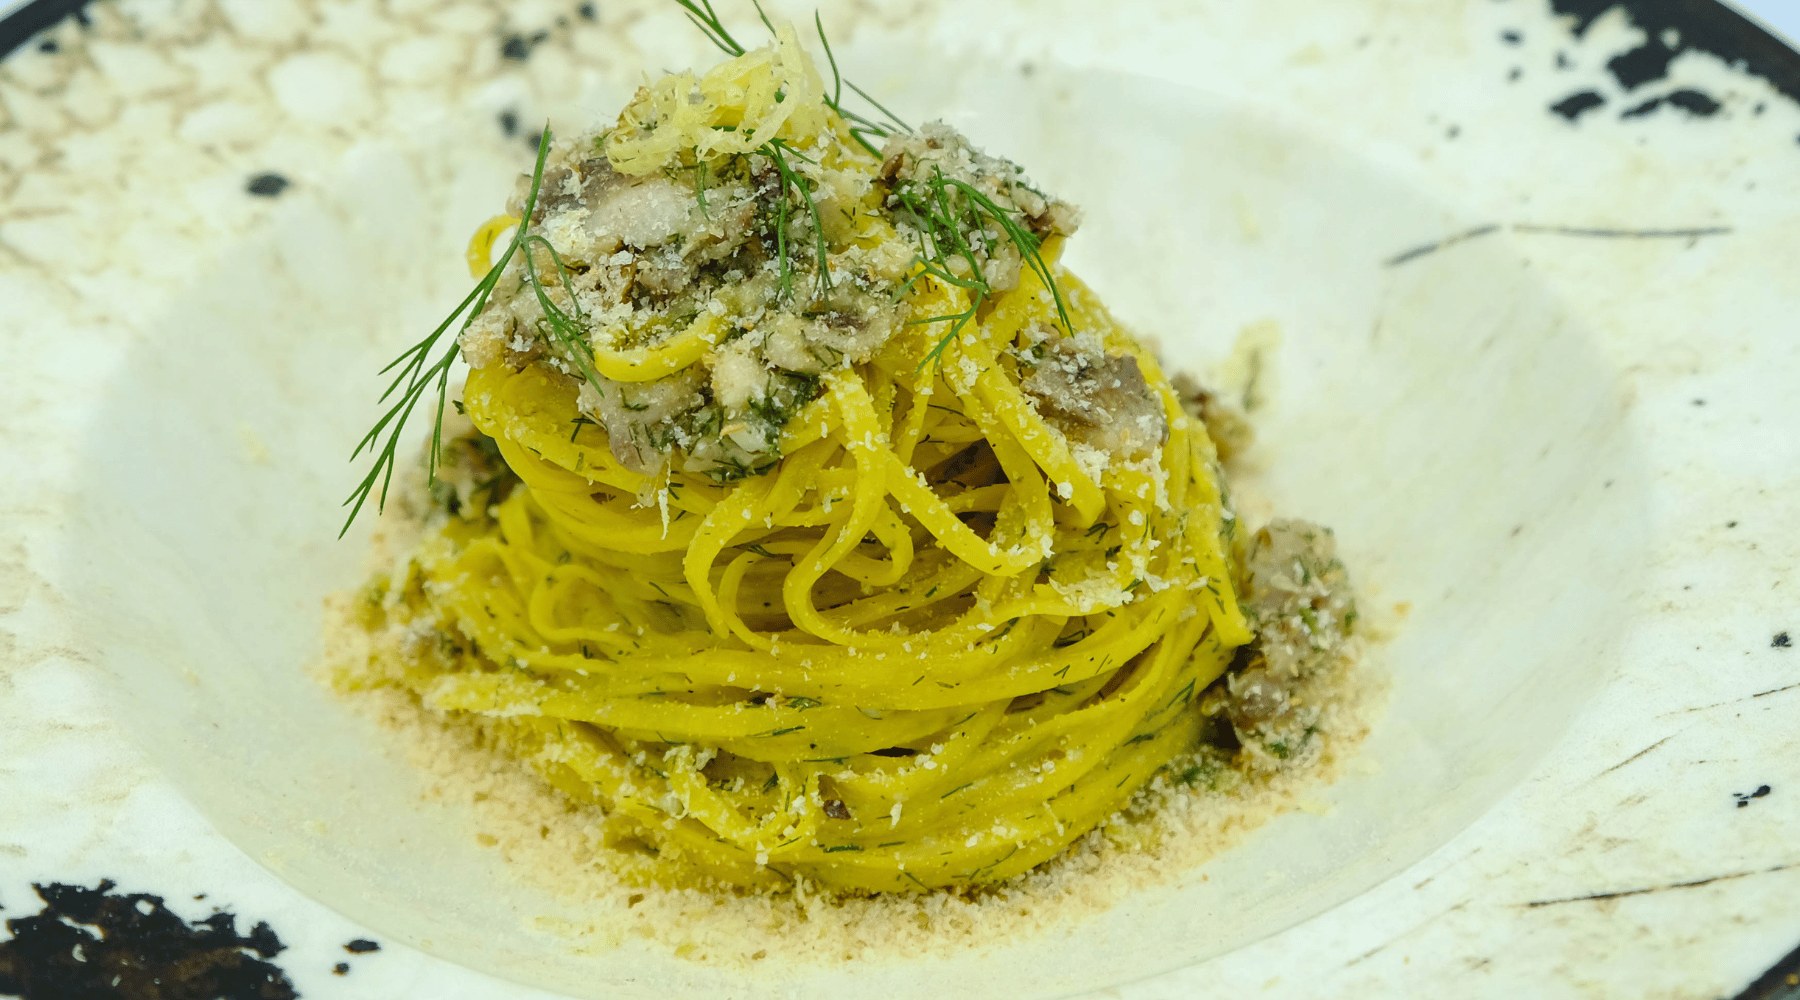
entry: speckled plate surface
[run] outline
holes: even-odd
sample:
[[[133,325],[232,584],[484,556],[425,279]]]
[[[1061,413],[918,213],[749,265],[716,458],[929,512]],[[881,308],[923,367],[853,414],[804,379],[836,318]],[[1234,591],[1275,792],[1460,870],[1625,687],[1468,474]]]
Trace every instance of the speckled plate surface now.
[[[576,125],[612,113],[641,74],[710,58],[667,2],[485,4],[452,0],[137,1],[87,4],[0,60],[0,468],[0,917],[23,921],[0,947],[0,981],[113,958],[150,924],[183,922],[194,951],[237,956],[242,980],[328,998],[745,995],[1323,996],[1776,997],[1800,935],[1800,601],[1791,593],[1800,561],[1800,329],[1800,57],[1721,7],[1697,2],[1189,2],[822,5],[844,61],[906,115],[942,115],[1088,206],[1090,223],[1071,262],[1175,360],[1204,370],[1246,325],[1273,322],[1283,333],[1263,411],[1260,486],[1278,506],[1336,524],[1373,600],[1411,606],[1386,657],[1395,699],[1358,769],[1227,856],[1083,924],[991,952],[739,977],[609,943],[557,941],[532,928],[552,905],[511,889],[506,871],[301,673],[317,642],[318,596],[353,579],[360,543],[332,541],[376,367],[458,297],[460,244],[527,160],[536,122]],[[38,911],[113,928],[111,943],[42,938]],[[100,886],[106,879],[124,902],[32,886]],[[147,995],[123,974],[116,995]]]

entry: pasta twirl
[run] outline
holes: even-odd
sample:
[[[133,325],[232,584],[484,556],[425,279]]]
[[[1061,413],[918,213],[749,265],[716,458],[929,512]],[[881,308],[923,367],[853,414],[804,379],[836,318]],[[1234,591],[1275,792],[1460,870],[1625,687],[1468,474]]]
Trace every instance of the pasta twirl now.
[[[476,233],[469,261],[484,285],[459,347],[472,366],[459,405],[471,426],[447,444],[432,527],[398,572],[376,579],[361,609],[363,626],[388,638],[340,683],[404,687],[435,711],[483,720],[507,749],[575,802],[599,807],[619,867],[640,881],[666,885],[780,889],[798,880],[839,892],[907,892],[1003,882],[1051,859],[1123,808],[1152,778],[1226,728],[1266,737],[1294,714],[1276,696],[1281,669],[1256,661],[1257,702],[1218,682],[1254,635],[1238,594],[1247,578],[1213,443],[1156,363],[1057,260],[1076,213],[942,125],[880,136],[840,110],[788,27],[771,48],[644,87],[612,128],[546,149],[508,212]],[[1309,595],[1308,650],[1348,628],[1342,587]],[[499,266],[486,263],[503,231],[517,226]]]

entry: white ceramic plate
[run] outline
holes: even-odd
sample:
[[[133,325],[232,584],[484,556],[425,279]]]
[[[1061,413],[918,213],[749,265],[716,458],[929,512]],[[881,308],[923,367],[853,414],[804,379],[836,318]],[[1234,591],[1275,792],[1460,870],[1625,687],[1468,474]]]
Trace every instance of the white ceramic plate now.
[[[303,994],[326,996],[1056,995],[1134,983],[1128,994],[1386,995],[1394,990],[1610,996],[1736,992],[1795,943],[1795,705],[1800,659],[1776,637],[1800,622],[1790,595],[1800,519],[1776,498],[1797,478],[1793,250],[1800,109],[1767,82],[1686,45],[1712,42],[1695,26],[1645,33],[1620,11],[1584,26],[1523,0],[1454,8],[1435,4],[983,4],[879,13],[827,6],[842,62],[906,117],[944,116],[1089,210],[1069,262],[1176,362],[1204,370],[1253,321],[1280,325],[1269,407],[1259,413],[1260,487],[1276,508],[1333,524],[1372,601],[1411,606],[1382,660],[1395,694],[1358,771],[1227,855],[1088,922],[997,950],[808,970],[777,959],[749,978],[634,946],[573,942],[537,928],[580,909],[522,886],[452,807],[420,801],[421,780],[300,670],[317,649],[320,595],[354,581],[362,539],[334,540],[348,448],[372,417],[378,367],[461,296],[460,243],[529,161],[519,122],[583,123],[615,110],[639,74],[711,58],[667,4],[521,5],[500,17],[479,3],[220,3],[216,11],[100,3],[1,65],[0,328],[16,362],[6,371],[10,558],[1,581],[0,905],[30,912],[29,882],[118,880],[123,890],[210,897],[273,926],[292,947],[281,963]],[[329,974],[352,935],[390,943],[341,979]]]

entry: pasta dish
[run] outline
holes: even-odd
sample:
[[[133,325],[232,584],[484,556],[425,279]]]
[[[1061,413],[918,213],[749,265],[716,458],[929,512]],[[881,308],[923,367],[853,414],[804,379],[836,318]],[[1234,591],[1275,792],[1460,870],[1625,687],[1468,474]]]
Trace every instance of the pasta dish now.
[[[748,52],[720,31],[731,58],[705,74],[677,73],[645,85],[610,127],[543,143],[533,172],[469,247],[478,284],[457,315],[400,361],[397,405],[366,442],[376,449],[416,401],[446,389],[456,355],[469,363],[466,382],[438,426],[415,494],[392,511],[417,533],[341,612],[370,642],[359,660],[334,665],[339,687],[401,689],[435,714],[480,725],[498,749],[579,805],[599,810],[611,863],[636,884],[743,891],[806,885],[854,895],[999,885],[1051,860],[1156,790],[1198,785],[1229,769],[1277,768],[1310,752],[1318,705],[1297,692],[1337,660],[1356,613],[1327,531],[1291,521],[1250,532],[1236,522],[1209,427],[1217,402],[1174,383],[1059,258],[1079,213],[947,126],[849,112],[834,62],[823,75],[785,24],[769,48]],[[394,474],[393,440],[356,500]]]

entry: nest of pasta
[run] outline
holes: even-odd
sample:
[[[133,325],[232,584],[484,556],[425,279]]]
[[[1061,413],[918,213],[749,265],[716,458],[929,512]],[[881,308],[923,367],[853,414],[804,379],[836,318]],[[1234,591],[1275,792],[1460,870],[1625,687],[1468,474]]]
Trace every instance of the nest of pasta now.
[[[1202,414],[1057,258],[1078,214],[941,124],[910,130],[847,114],[786,27],[773,47],[644,87],[612,127],[544,147],[505,215],[479,233],[470,257],[483,281],[459,344],[471,370],[440,452],[421,542],[368,585],[349,613],[377,641],[336,675],[344,688],[403,687],[433,711],[483,721],[506,750],[576,803],[600,808],[616,867],[638,881],[675,886],[782,889],[798,880],[839,892],[909,892],[1000,883],[1047,861],[1118,813],[1157,776],[1188,779],[1234,754],[1275,761],[1304,752],[1307,713],[1285,693],[1349,632],[1354,612],[1326,533],[1282,524],[1251,539],[1237,531]]]

